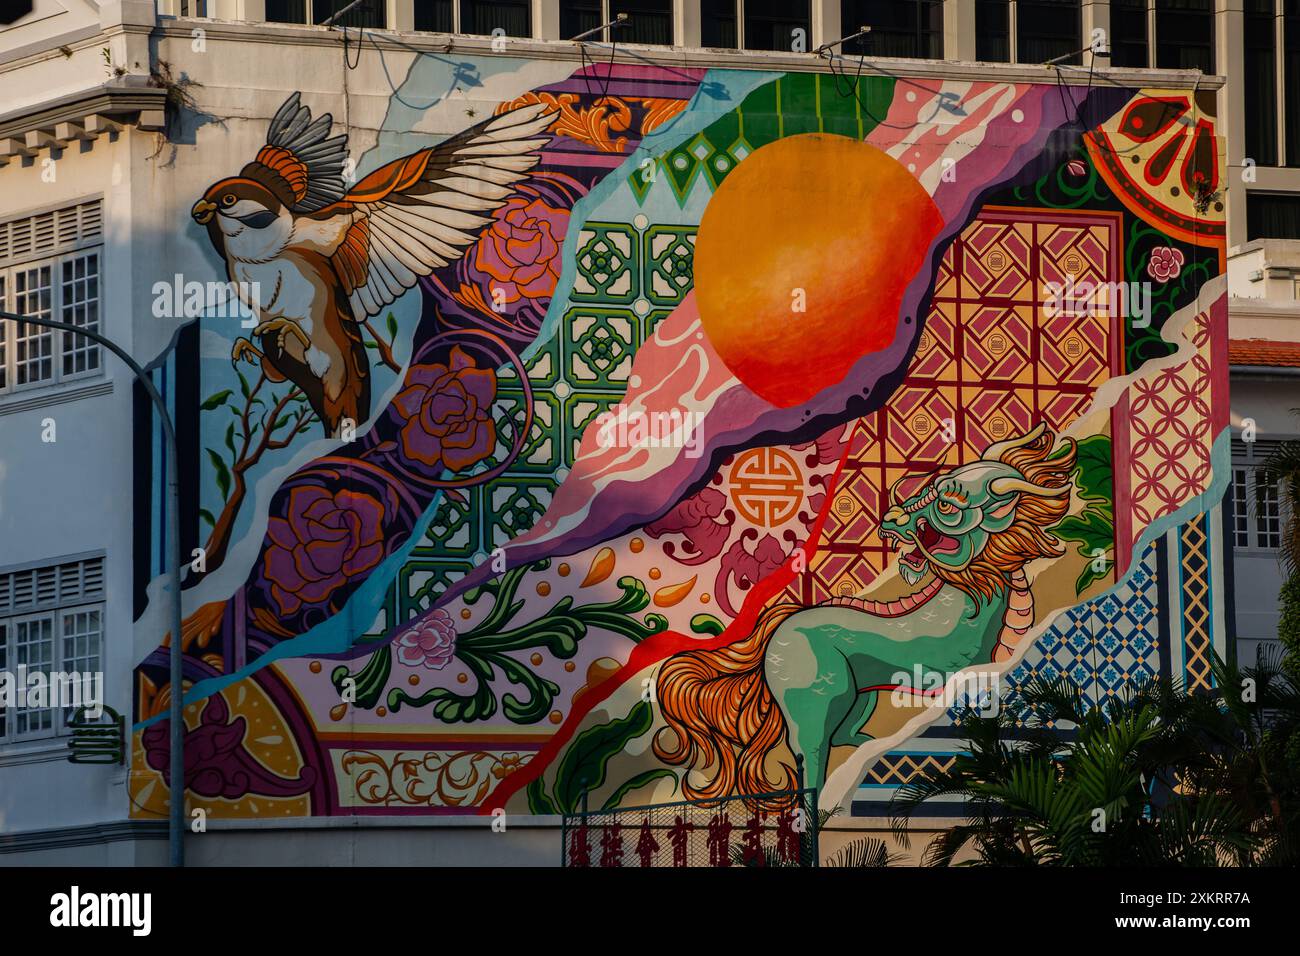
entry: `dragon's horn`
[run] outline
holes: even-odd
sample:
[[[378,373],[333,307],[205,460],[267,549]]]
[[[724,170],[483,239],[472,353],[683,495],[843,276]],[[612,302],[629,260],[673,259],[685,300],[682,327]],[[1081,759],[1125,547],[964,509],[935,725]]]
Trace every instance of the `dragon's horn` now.
[[[993,444],[986,449],[982,457],[986,461],[1000,461],[1004,454],[1016,448],[1030,444],[1039,439],[1046,429],[1046,423],[1040,422],[1037,426],[1022,436]]]
[[[1051,487],[1033,483],[1021,478],[1008,476],[995,478],[990,483],[989,489],[993,494],[1001,496],[1016,493],[1023,493],[1047,497],[1056,497],[1069,494],[1072,487],[1068,484],[1055,487]]]
[[[901,505],[901,500],[898,493],[899,486],[910,476],[906,472],[890,485],[888,494],[891,505]]]

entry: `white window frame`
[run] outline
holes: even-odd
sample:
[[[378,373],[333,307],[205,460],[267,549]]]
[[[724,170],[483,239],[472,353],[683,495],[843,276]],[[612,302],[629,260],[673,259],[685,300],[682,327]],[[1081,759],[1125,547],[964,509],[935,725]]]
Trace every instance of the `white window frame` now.
[[[294,21],[272,21],[266,19],[265,4],[262,5],[262,16],[266,23],[282,23],[288,25],[321,26],[315,20],[313,7],[315,0],[303,0],[305,15],[305,20],[301,23]],[[376,0],[383,18],[383,24],[377,27],[367,27],[364,29],[390,29],[391,12],[389,0]],[[179,11],[182,0],[172,0]],[[346,0],[338,8],[342,9],[351,0]],[[194,14],[198,17],[208,16],[206,14]],[[206,0],[206,5],[210,4],[212,0]],[[190,0],[191,4],[195,1]]]
[[[96,654],[87,656],[95,662],[94,670],[102,673],[105,668],[107,634],[104,578],[106,566],[103,554],[74,556],[0,571],[0,583],[4,584],[6,594],[12,593],[12,585],[6,581],[20,575],[54,573],[55,593],[53,598],[42,601],[34,588],[32,600],[19,606],[7,602],[0,610],[0,669],[9,672],[12,680],[17,681],[16,629],[19,624],[47,620],[51,622],[51,646],[49,667],[51,672],[83,671],[85,666],[66,653],[64,645],[67,638],[87,635],[70,634],[65,630],[68,617],[82,613],[98,613],[99,629],[93,635],[97,643]],[[49,728],[18,730],[18,713],[0,711],[0,746],[61,738],[71,733],[66,724],[72,712],[55,708],[40,708],[51,711]],[[61,570],[71,565],[80,565],[81,588],[62,593]],[[84,585],[86,569],[95,569],[100,584],[88,590]]]
[[[1236,553],[1259,555],[1277,555],[1280,547],[1261,543],[1263,535],[1275,533],[1260,526],[1261,519],[1268,517],[1260,515],[1257,491],[1258,481],[1269,452],[1280,440],[1268,439],[1265,449],[1257,449],[1257,443],[1234,442],[1231,479],[1233,512],[1232,543],[1233,549]],[[1277,487],[1277,534],[1279,539],[1288,517],[1288,510],[1282,493]],[[1238,536],[1244,533],[1248,542],[1244,545],[1239,543]],[[1245,476],[1245,488],[1239,480],[1239,472]],[[1243,489],[1245,510],[1241,511]]]
[[[767,51],[748,50],[746,46],[745,29],[746,14],[745,7],[746,0],[735,0],[736,6],[736,50],[740,52],[761,53]],[[809,49],[812,49],[813,22],[817,15],[817,8],[818,0],[809,0],[809,13],[808,39]],[[697,0],[695,4],[698,14],[702,18],[702,6]],[[840,6],[839,0],[833,0],[837,13]]]
[[[20,294],[17,287],[20,275],[45,268],[50,270],[50,318],[66,322],[65,307],[73,304],[65,298],[64,266],[95,257],[95,295],[93,299],[94,318],[90,328],[102,332],[104,325],[104,280],[106,272],[102,236],[102,205],[97,214],[96,225],[83,235],[80,231],[71,239],[59,242],[60,216],[73,213],[80,207],[101,202],[95,197],[79,202],[9,217],[0,223],[0,229],[9,229],[30,220],[34,242],[35,223],[45,217],[54,216],[53,244],[31,248],[19,255],[0,256],[0,309],[17,314]],[[22,326],[7,320],[0,323],[0,403],[17,394],[59,386],[66,383],[103,377],[105,373],[105,357],[101,346],[75,334],[31,325]],[[50,342],[51,376],[32,381],[18,383],[18,343],[20,338],[38,337]],[[86,355],[88,368],[65,373],[63,368],[65,355]],[[73,276],[73,285],[82,280]]]

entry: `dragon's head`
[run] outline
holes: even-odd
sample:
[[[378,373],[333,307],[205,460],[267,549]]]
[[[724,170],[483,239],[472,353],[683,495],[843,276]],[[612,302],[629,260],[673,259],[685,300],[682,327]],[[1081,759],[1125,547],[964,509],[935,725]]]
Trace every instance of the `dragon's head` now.
[[[1005,588],[1013,571],[1036,558],[1060,556],[1064,551],[1049,530],[1068,512],[1075,457],[1073,441],[1052,458],[1057,437],[1042,424],[1028,433],[990,446],[982,458],[931,478],[911,497],[899,501],[895,493],[902,479],[891,490],[891,506],[883,517],[879,536],[900,551],[899,571],[909,584],[917,584],[929,571],[980,600],[988,600]]]

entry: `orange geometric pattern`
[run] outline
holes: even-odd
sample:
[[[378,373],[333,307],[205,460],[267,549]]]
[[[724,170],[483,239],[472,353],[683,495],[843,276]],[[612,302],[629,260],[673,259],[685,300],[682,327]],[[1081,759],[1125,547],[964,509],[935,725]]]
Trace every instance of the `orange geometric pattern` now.
[[[876,533],[892,483],[907,474],[920,475],[976,459],[988,445],[1043,421],[1059,432],[1085,411],[1098,384],[1121,372],[1122,319],[1117,315],[1053,315],[1046,305],[1052,293],[1049,283],[1121,282],[1123,257],[1119,214],[994,208],[985,208],[948,249],[937,272],[931,306],[905,380],[880,410],[851,424],[849,457],[830,506],[822,545],[806,573],[784,595],[808,605],[861,590],[885,568],[889,555]]]
[[[798,465],[790,455],[778,449],[765,447],[749,450],[738,456],[730,471],[728,492],[732,502],[741,516],[759,527],[775,527],[788,521],[796,514],[803,499],[804,477]]]

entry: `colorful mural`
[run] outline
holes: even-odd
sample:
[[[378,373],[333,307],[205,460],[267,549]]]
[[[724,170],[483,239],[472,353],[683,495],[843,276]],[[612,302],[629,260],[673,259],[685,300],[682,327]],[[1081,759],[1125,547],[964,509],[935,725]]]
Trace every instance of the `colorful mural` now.
[[[793,785],[796,755],[823,805],[878,816],[892,788],[951,760],[959,745],[958,689],[970,674],[998,675],[1003,696],[1034,674],[1069,673],[1095,701],[1157,672],[1208,687],[1210,654],[1224,650],[1221,509],[1228,458],[1222,159],[1211,96],[1113,87],[831,76],[586,65],[542,86],[487,60],[460,63],[457,76],[484,70],[505,95],[446,139],[420,132],[425,116],[396,91],[400,130],[354,158],[345,131],[298,93],[285,100],[251,163],[194,197],[190,238],[211,245],[215,279],[236,282],[256,321],[207,316],[183,329],[156,368],[161,381],[194,368],[201,384],[192,408],[169,391],[191,433],[187,534],[205,558],[187,571],[184,633],[188,802],[218,816],[550,813],[697,798],[777,792]],[[168,802],[168,642],[143,658],[135,674],[132,814],[162,817]],[[158,548],[138,547],[140,628],[160,633]],[[160,476],[143,456],[155,490],[137,500],[137,522],[156,538]]]

